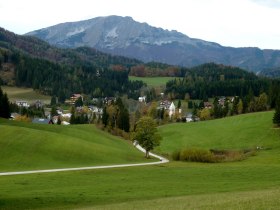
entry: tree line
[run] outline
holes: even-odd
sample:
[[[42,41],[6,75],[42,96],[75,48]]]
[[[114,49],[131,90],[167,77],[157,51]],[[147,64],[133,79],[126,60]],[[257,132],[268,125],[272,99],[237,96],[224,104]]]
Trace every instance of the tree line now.
[[[198,99],[206,101],[210,98],[214,98],[218,96],[237,96],[242,98],[245,107],[249,103],[253,96],[258,96],[263,93],[266,93],[268,96],[268,102],[271,108],[275,107],[276,100],[279,96],[280,82],[280,80],[259,77],[251,73],[238,68],[214,64],[210,63],[211,64],[206,64],[196,67],[191,70],[186,72],[185,78],[176,78],[166,83],[166,94],[170,94],[171,98],[178,99],[186,99],[184,98]]]

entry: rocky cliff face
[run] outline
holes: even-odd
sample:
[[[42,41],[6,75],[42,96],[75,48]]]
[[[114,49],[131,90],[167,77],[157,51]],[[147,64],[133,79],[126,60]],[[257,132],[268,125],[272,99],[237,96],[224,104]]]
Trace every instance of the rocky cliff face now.
[[[83,46],[89,46],[105,52],[139,59],[146,62],[150,61],[154,61],[166,63],[174,65],[180,65],[189,67],[208,62],[213,62],[236,66],[256,72],[265,68],[280,66],[280,51],[270,50],[261,50],[257,48],[236,48],[224,47],[216,43],[204,41],[199,39],[194,39],[176,31],[171,31],[150,26],[146,23],[141,23],[134,21],[131,17],[109,16],[107,17],[99,17],[92,19],[78,22],[64,23],[31,32],[27,34],[40,38],[52,44],[60,47],[73,48]]]

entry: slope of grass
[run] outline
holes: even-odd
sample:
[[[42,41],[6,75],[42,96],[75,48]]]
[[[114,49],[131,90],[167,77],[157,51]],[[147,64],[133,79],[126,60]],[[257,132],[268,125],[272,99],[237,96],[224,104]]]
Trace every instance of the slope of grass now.
[[[273,129],[271,119],[273,113],[267,112],[239,116],[218,120],[188,124],[173,124],[159,127],[163,137],[162,146],[158,149],[162,152],[168,153],[182,146],[190,146],[205,148],[238,148],[249,147],[258,145],[270,149],[261,150],[257,155],[243,161],[227,163],[217,163],[213,164],[186,162],[172,162],[162,165],[131,168],[125,168],[55,173],[51,174],[36,174],[0,177],[0,209],[32,209],[36,208],[59,209],[81,209],[85,208],[112,209],[275,209],[279,209],[280,169],[280,129]],[[59,129],[55,132],[59,135],[69,133],[75,137],[81,134],[70,131],[63,131]],[[87,130],[92,128],[82,126],[77,129]],[[44,127],[45,132],[49,132],[50,127]]]
[[[31,170],[40,169],[59,168],[114,164],[136,162],[144,162],[143,155],[132,147],[128,142],[99,130],[93,125],[62,126],[54,125],[42,125],[27,123],[22,123],[0,120],[0,172],[8,171]]]
[[[6,92],[10,101],[13,102],[14,102],[17,100],[25,100],[30,103],[37,101],[35,100],[40,100],[46,104],[49,104],[51,99],[51,97],[49,96],[43,95],[35,91],[31,88],[24,88],[5,86],[0,87],[2,88],[3,92]]]
[[[140,80],[138,81],[143,81],[145,83],[149,86],[154,87],[164,86],[164,88],[166,84],[169,80],[173,80],[175,78],[173,77],[141,77],[129,76],[129,80],[133,81]]]
[[[252,165],[244,160],[243,162],[224,164],[205,164],[174,162],[159,166],[150,166],[142,167],[113,169],[54,173],[46,174],[36,174],[0,177],[0,184],[1,188],[0,197],[0,209],[22,209],[26,208],[71,209],[100,206],[111,204],[111,207],[119,203],[138,201],[143,201],[149,203],[149,200],[169,198],[169,206],[175,205],[185,205],[183,201],[177,203],[176,198],[173,202],[172,197],[187,196],[197,196],[202,198],[212,194],[229,192],[260,191],[266,189],[280,189],[280,177],[279,179],[280,168],[279,164],[271,165],[266,164]],[[223,198],[218,198],[217,202],[222,202]],[[136,209],[145,209],[141,205]]]
[[[216,149],[241,149],[261,147],[265,149],[272,149],[272,151],[280,149],[279,129],[273,129],[272,120],[273,112],[262,112],[260,113],[246,114],[222,119],[193,123],[189,123],[173,124],[159,127],[159,129],[163,138],[160,148],[157,149],[164,153],[170,153],[177,149],[195,147],[195,148]]]

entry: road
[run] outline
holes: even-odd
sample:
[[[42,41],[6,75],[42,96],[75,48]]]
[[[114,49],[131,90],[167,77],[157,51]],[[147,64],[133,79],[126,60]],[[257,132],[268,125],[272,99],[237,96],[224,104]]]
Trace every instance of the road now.
[[[103,166],[92,166],[88,167],[70,168],[51,169],[41,170],[24,171],[12,172],[1,172],[0,175],[1,176],[20,175],[25,174],[50,173],[56,172],[71,171],[89,170],[98,169],[117,168],[128,167],[132,167],[141,166],[154,165],[167,163],[170,161],[169,160],[165,158],[152,153],[149,153],[149,155],[156,158],[160,160],[160,161],[146,163],[128,164],[111,165]],[[139,150],[144,153],[146,153],[145,149],[140,146],[139,144],[135,143],[134,142],[134,146]]]

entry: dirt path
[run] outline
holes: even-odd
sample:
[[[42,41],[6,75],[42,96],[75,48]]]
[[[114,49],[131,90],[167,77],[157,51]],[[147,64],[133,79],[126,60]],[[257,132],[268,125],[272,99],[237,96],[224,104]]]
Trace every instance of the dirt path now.
[[[103,166],[92,166],[88,167],[70,168],[51,169],[41,170],[24,171],[14,172],[4,172],[0,173],[0,176],[19,175],[26,174],[47,173],[69,171],[92,170],[95,169],[120,168],[125,167],[146,166],[149,165],[154,165],[161,164],[169,162],[169,160],[165,158],[152,153],[150,153],[150,156],[154,157],[160,160],[160,161],[146,163],[128,164],[111,165]],[[139,145],[134,143],[134,146],[139,150],[144,153],[146,152],[144,148],[143,148]]]

